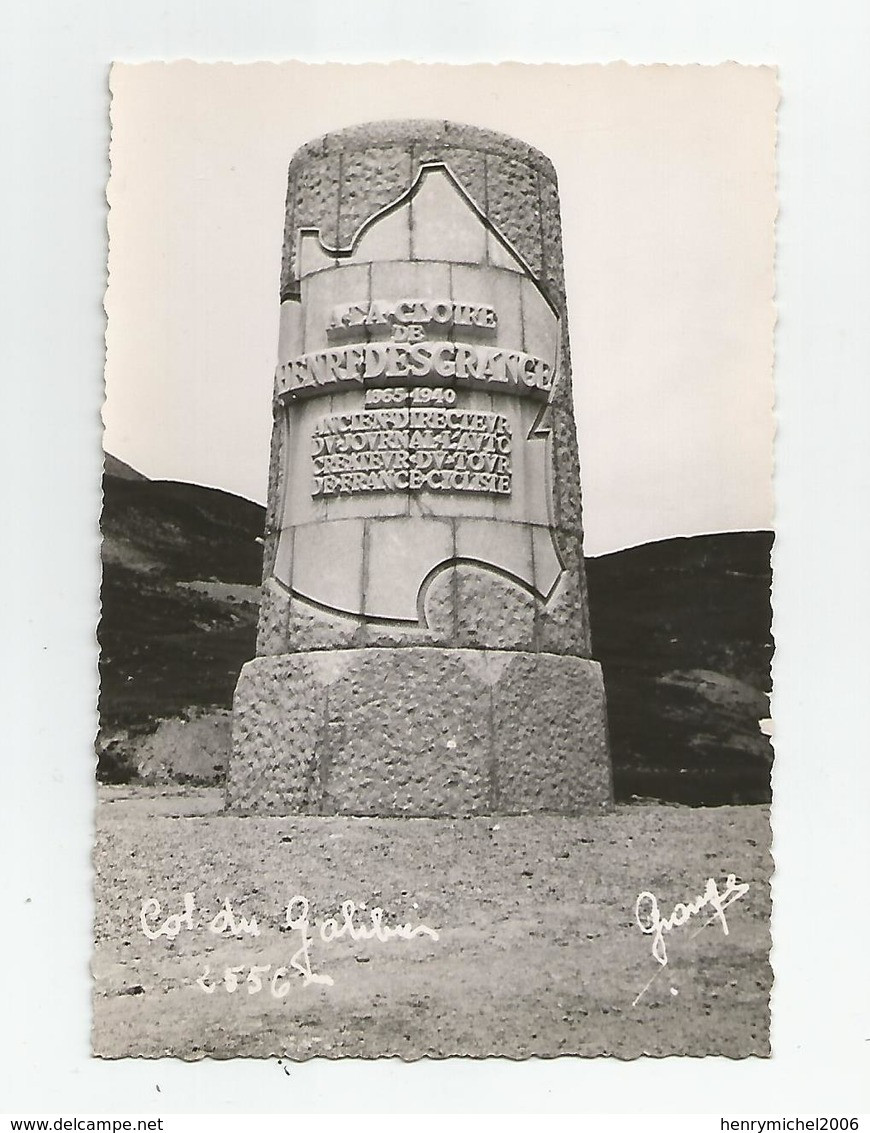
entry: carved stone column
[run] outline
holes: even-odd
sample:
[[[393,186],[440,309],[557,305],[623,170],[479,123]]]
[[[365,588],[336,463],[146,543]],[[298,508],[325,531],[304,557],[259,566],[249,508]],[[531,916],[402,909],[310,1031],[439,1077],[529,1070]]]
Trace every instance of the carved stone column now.
[[[227,804],[234,812],[435,815],[536,812],[575,813],[606,807],[612,798],[601,667],[592,660],[583,558],[579,467],[573,412],[558,195],[554,167],[540,152],[505,135],[444,121],[375,123],[334,133],[301,148],[290,164],[281,291],[281,314],[258,657],[244,667],[237,687]]]

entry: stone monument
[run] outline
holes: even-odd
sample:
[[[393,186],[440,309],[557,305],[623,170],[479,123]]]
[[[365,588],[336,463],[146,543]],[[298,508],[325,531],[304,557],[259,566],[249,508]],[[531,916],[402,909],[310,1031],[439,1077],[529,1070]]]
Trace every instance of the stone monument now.
[[[558,193],[554,167],[540,152],[503,134],[443,121],[403,121],[353,127],[316,140],[296,152],[289,169],[262,601],[256,658],[243,667],[236,691],[226,806],[236,813],[454,816],[493,813],[582,813],[608,806],[612,796],[602,673],[591,652],[582,542],[580,479],[572,399]]]

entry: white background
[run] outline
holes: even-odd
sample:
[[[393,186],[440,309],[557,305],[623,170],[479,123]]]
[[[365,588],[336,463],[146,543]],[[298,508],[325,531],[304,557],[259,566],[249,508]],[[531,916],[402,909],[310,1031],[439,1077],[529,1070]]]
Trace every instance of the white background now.
[[[8,5],[0,32],[4,248],[2,255],[2,499],[4,512],[2,821],[5,873],[2,920],[4,990],[0,1109],[29,1113],[383,1111],[849,1113],[867,1107],[858,1084],[870,1048],[867,1012],[867,820],[870,669],[865,642],[868,629],[868,221],[870,178],[866,120],[870,97],[870,17],[866,3],[624,0],[607,3],[453,2],[206,2],[92,3]],[[101,377],[103,361],[109,62],[178,58],[237,59],[488,61],[775,62],[781,70],[778,278],[775,606],[775,972],[772,1060],[592,1062],[306,1063],[285,1071],[274,1062],[182,1064],[176,1061],[103,1063],[88,1058],[90,893],[96,676]]]

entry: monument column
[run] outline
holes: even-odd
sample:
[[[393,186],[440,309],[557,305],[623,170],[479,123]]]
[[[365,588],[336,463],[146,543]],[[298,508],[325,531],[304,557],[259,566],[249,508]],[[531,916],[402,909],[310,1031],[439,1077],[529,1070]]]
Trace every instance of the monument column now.
[[[226,805],[235,812],[412,815],[548,812],[570,814],[600,809],[612,800],[601,667],[592,659],[583,558],[579,467],[573,411],[558,196],[554,167],[538,150],[502,134],[438,120],[375,123],[330,134],[301,148],[290,164],[281,291],[281,311],[258,656],[243,668],[236,691]]]

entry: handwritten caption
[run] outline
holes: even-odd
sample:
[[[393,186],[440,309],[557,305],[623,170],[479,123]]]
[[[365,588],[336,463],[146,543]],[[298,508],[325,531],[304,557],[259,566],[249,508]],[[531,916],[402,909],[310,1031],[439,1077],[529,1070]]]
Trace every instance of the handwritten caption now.
[[[707,908],[713,911],[704,924],[718,920],[725,936],[730,934],[724,910],[748,892],[749,884],[738,882],[734,874],[729,874],[726,879],[724,892],[720,892],[714,879],[708,879],[703,893],[690,902],[677,902],[669,917],[662,917],[656,896],[648,891],[640,892],[635,904],[635,918],[642,932],[652,936],[652,954],[662,967],[668,963],[665,934],[685,924]]]
[[[702,922],[693,935],[697,935],[708,924],[718,921],[725,936],[730,935],[725,910],[749,891],[749,884],[738,881],[735,874],[727,874],[724,891],[720,892],[715,880],[708,877],[703,893],[690,901],[676,903],[670,915],[662,917],[657,897],[651,891],[643,891],[638,895],[635,905],[635,919],[642,932],[652,937],[652,954],[660,966],[631,1003],[635,1007],[669,963],[664,935],[685,924],[705,910],[712,910],[709,916]],[[678,988],[671,987],[671,995],[678,995]]]
[[[403,923],[392,925],[386,923],[384,910],[378,907],[366,911],[352,900],[342,901],[338,916],[312,921],[310,915],[310,903],[307,897],[297,894],[287,904],[280,930],[292,932],[296,949],[286,965],[258,964],[228,966],[220,977],[213,976],[208,964],[196,982],[204,993],[212,994],[221,987],[230,994],[244,985],[250,995],[267,989],[273,998],[282,999],[289,994],[293,977],[301,977],[303,987],[313,984],[332,986],[335,982],[329,974],[313,970],[311,951],[316,933],[322,943],[327,944],[342,940],[388,942],[413,940],[422,936],[438,942],[438,931],[424,924]],[[142,902],[139,919],[142,933],[152,942],[161,938],[173,940],[186,930],[192,931],[204,925],[198,917],[195,894],[187,891],[183,898],[183,909],[165,916],[160,902],[152,897]],[[204,926],[213,935],[240,938],[261,936],[261,930],[256,915],[247,917],[235,911],[229,898],[225,898],[221,909]]]

